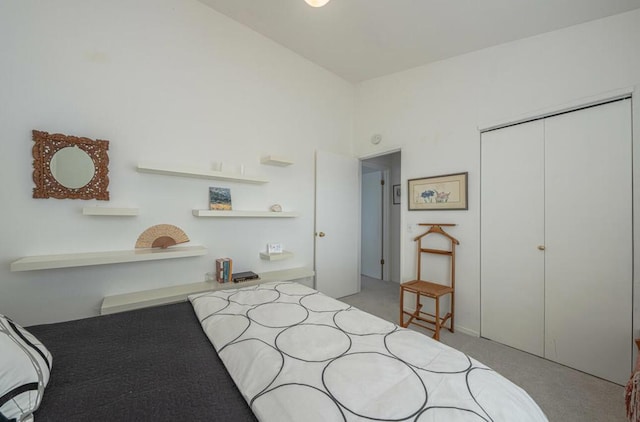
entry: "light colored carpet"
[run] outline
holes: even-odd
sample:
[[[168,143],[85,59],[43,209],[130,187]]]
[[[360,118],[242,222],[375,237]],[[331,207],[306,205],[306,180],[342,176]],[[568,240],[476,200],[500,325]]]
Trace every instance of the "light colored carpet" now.
[[[597,422],[602,421],[621,422],[626,421],[624,406],[624,387],[492,341],[459,333],[451,333],[446,329],[440,332],[442,342],[467,354],[495,370],[525,390],[538,404],[551,422]],[[399,287],[397,283],[381,281],[362,276],[362,291],[358,294],[341,298],[345,302],[365,311],[397,324],[399,323]],[[429,331],[410,325],[411,328],[432,335]]]

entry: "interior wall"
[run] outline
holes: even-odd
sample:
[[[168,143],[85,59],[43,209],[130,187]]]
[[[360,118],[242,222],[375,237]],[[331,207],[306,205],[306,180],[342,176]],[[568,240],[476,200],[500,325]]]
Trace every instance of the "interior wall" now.
[[[0,137],[0,175],[4,183],[0,194],[4,208],[0,222],[0,312],[25,325],[87,317],[98,313],[103,296],[184,283],[202,282],[217,257],[233,257],[234,269],[261,272],[301,266],[313,267],[313,162],[315,149],[352,154],[354,86],[194,0],[142,0],[134,1],[60,0],[53,2],[26,0],[17,2],[0,2],[0,93]],[[32,130],[110,140],[109,156],[110,202],[32,198]],[[138,235],[151,225],[172,223],[185,231],[194,245],[204,245],[210,250],[205,257],[39,271],[9,272],[10,262],[25,256],[133,249]],[[244,165],[246,176],[259,176],[270,180],[265,186],[137,173],[135,168],[138,161],[180,164],[209,170],[217,162],[224,162],[226,167]],[[281,219],[221,219],[192,217],[191,209],[207,209],[209,186],[230,187],[234,210],[268,210],[271,204],[280,203],[285,211],[297,211],[301,217]],[[81,215],[83,206],[139,207],[138,217],[97,217]],[[268,242],[278,242],[295,254],[293,259],[274,262],[261,261],[259,255]],[[270,154],[282,156],[296,162],[288,167],[261,166],[259,157]]]
[[[412,239],[418,231],[415,225],[422,222],[457,223],[450,233],[461,241],[457,249],[456,288],[456,322],[459,330],[476,335],[480,330],[480,141],[479,128],[488,123],[506,122],[517,116],[581,101],[600,94],[640,84],[640,10],[631,12],[479,51],[359,84],[356,95],[356,126],[355,143],[356,155],[365,156],[399,148],[403,150],[402,171],[403,194],[408,179],[469,171],[469,209],[465,211],[407,211],[403,205],[402,279],[407,280],[415,275],[415,245]],[[634,175],[638,177],[640,165],[638,154],[640,140],[636,134],[634,141]],[[640,107],[636,96],[634,100],[634,133],[640,133]],[[638,221],[640,183],[636,180],[634,198],[634,220]],[[381,134],[383,141],[375,147],[368,141],[373,134]],[[636,287],[634,327],[638,327],[638,291]],[[639,269],[640,255],[636,247],[634,262]],[[635,223],[637,243],[639,225]],[[637,274],[633,284],[639,285]]]

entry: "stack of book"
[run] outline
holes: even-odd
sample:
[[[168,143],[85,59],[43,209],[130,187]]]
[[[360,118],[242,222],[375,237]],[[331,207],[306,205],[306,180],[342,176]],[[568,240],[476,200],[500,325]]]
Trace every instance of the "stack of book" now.
[[[232,259],[228,258],[218,258],[215,262],[215,275],[217,282],[222,283],[230,282],[232,279],[232,271],[233,263]]]
[[[233,260],[229,258],[219,258],[215,260],[215,278],[217,282],[222,283],[234,282],[235,283],[260,279],[259,275],[251,271],[240,272],[236,273],[232,273],[233,265]]]
[[[259,279],[259,275],[251,271],[244,271],[246,272],[241,272],[232,274],[232,281],[235,283],[247,281],[251,280],[255,280]]]

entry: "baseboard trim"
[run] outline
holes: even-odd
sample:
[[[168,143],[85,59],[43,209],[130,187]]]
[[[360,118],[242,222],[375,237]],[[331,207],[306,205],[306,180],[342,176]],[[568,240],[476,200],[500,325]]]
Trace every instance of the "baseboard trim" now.
[[[480,336],[479,332],[461,326],[455,325],[455,331],[460,333],[479,338]]]

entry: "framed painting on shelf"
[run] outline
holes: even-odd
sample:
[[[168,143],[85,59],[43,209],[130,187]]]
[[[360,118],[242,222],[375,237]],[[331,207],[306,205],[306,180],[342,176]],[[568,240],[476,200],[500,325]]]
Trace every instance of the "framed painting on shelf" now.
[[[209,196],[210,210],[232,210],[230,188],[213,187],[209,187]]]

